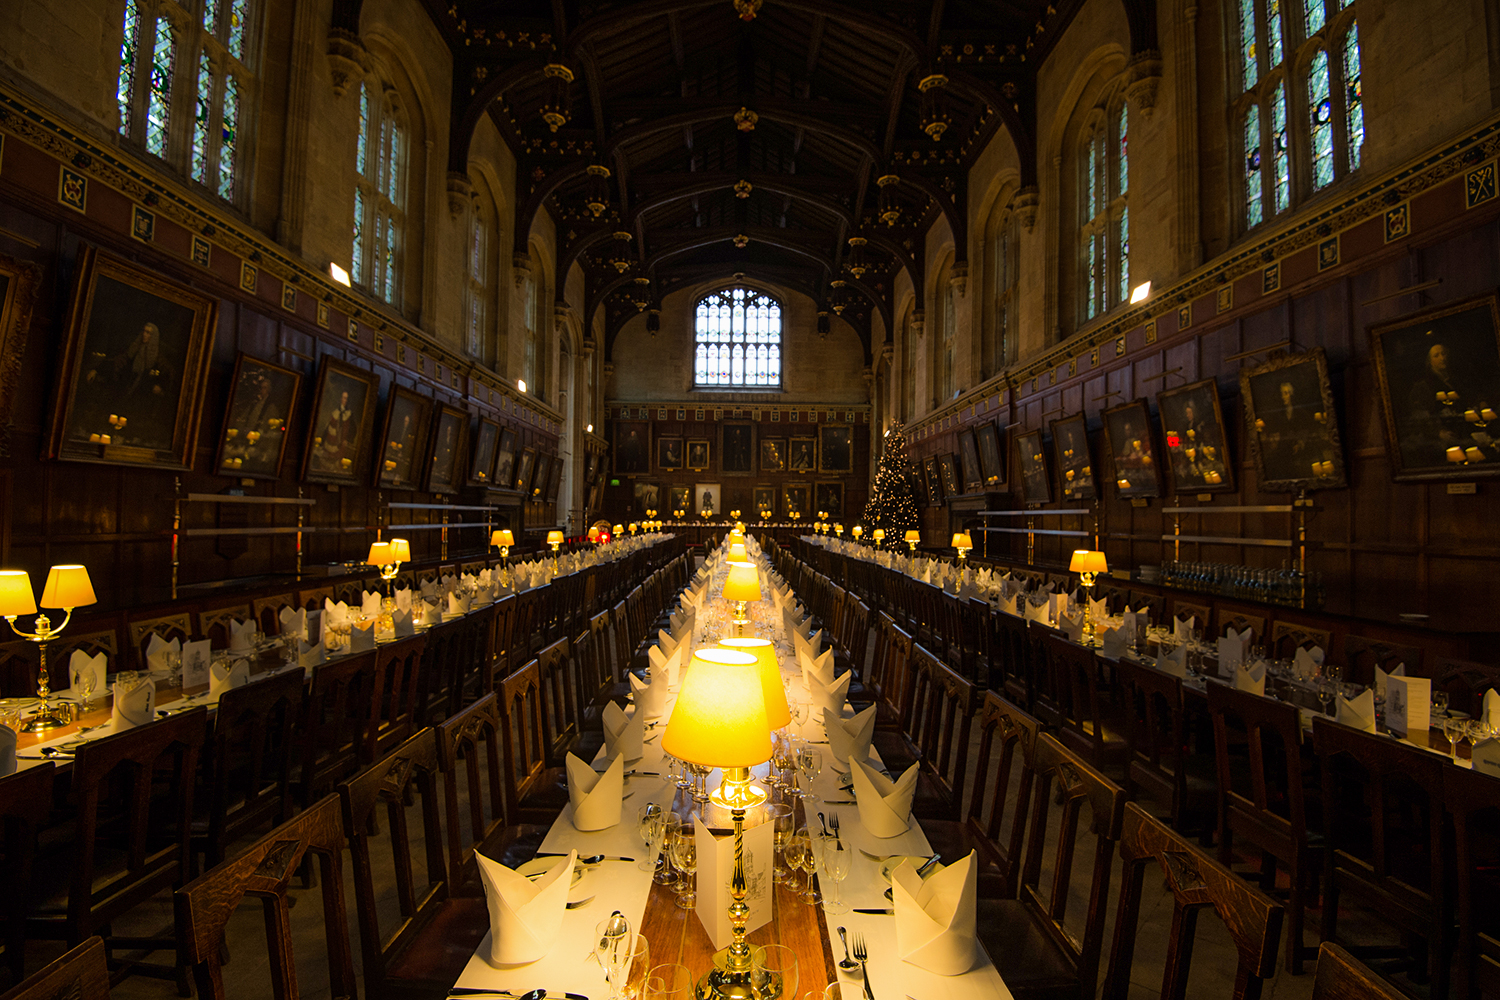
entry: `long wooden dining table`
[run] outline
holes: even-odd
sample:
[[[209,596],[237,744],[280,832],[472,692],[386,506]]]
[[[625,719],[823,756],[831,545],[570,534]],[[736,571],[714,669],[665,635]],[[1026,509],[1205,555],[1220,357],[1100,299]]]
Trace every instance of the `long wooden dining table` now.
[[[829,821],[836,815],[851,855],[850,875],[838,886],[838,897],[852,910],[831,920],[821,906],[810,905],[785,882],[774,885],[771,921],[747,935],[752,944],[784,944],[798,954],[798,986],[786,998],[820,995],[828,983],[842,982],[846,998],[862,995],[860,972],[844,973],[836,967],[844,946],[832,943],[840,925],[865,939],[869,980],[876,1000],[1009,1000],[1011,994],[983,949],[976,945],[974,965],[963,975],[944,977],[902,961],[892,915],[854,913],[853,908],[891,908],[880,864],[863,854],[931,856],[931,847],[915,819],[901,836],[881,839],[871,835],[861,822],[851,791],[842,788],[828,747],[822,747],[825,764],[810,790],[818,799],[811,807],[812,828],[818,829],[818,811]],[[569,899],[593,901],[566,913],[551,950],[536,962],[511,966],[492,965],[487,935],[454,985],[461,989],[525,991],[541,988],[556,997],[567,991],[599,1000],[612,996],[601,967],[589,958],[596,926],[617,910],[647,939],[650,965],[674,963],[686,966],[696,981],[712,967],[713,944],[697,912],[678,908],[674,892],[652,882],[652,874],[631,862],[606,861],[588,869]],[[642,859],[649,855],[634,822],[640,806],[652,801],[685,815],[693,809],[685,793],[669,782],[659,739],[648,736],[643,758],[628,767],[657,774],[627,780],[620,825],[587,833],[573,827],[571,806],[565,807],[544,838],[538,853],[596,855]],[[781,625],[781,615],[769,597],[750,606],[751,634],[772,639],[793,701],[808,700],[800,669]],[[722,571],[710,585],[710,607],[698,613],[698,643],[716,641],[729,618],[719,597]],[[810,720],[789,726],[791,734],[815,743],[824,740],[823,724]],[[676,698],[670,690],[659,726],[649,732],[661,734]],[[697,907],[713,906],[717,893],[699,890]],[[719,771],[708,777],[708,789],[716,787]],[[807,815],[798,802],[799,820]],[[767,765],[755,770],[763,779]],[[606,759],[601,749],[596,768]],[[854,714],[846,702],[844,717]]]

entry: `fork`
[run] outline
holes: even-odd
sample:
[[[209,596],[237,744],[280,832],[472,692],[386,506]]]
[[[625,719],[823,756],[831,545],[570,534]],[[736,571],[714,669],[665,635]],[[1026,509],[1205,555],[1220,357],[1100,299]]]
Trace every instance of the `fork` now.
[[[839,816],[837,812],[830,812],[828,821],[828,825],[833,834],[836,841],[841,841],[840,834],[840,827]]]
[[[855,960],[859,963],[864,985],[864,992],[867,1000],[874,1000],[873,991],[870,984],[866,963],[868,956],[865,940],[862,933],[856,933],[854,936],[853,953]]]
[[[568,902],[565,908],[569,910],[579,909],[588,905],[596,898],[597,894],[581,900]]]

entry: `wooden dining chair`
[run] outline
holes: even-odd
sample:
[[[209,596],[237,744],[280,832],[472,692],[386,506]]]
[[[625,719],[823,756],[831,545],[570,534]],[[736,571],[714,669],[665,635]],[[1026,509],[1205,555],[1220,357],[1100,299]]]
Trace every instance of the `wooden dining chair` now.
[[[284,608],[300,608],[296,593],[289,593],[257,598],[251,602],[252,613],[262,632],[268,636],[280,635],[281,631],[280,611]]]
[[[1237,956],[1232,1000],[1255,1000],[1260,997],[1264,982],[1275,977],[1277,945],[1283,913],[1282,906],[1149,815],[1134,802],[1125,806],[1120,845],[1123,879],[1103,1000],[1125,1000],[1131,993],[1131,976],[1146,870],[1156,862],[1174,899],[1160,994],[1162,1000],[1186,1000],[1189,975],[1199,912],[1211,907],[1222,920],[1234,944]]]
[[[933,851],[951,862],[974,853],[979,867],[978,886],[980,895],[992,898],[1015,898],[1034,774],[1033,748],[1041,729],[1040,722],[992,691],[985,693],[977,718],[979,742],[973,765],[974,789],[959,820],[923,819],[921,826]]]
[[[578,739],[578,705],[573,673],[572,643],[564,638],[545,647],[536,658],[543,697],[543,725],[548,766],[561,767],[564,758]]]
[[[297,592],[297,606],[307,611],[323,611],[326,601],[335,600],[333,587],[330,583],[325,585],[304,587]]]
[[[1310,839],[1305,788],[1315,785],[1302,766],[1300,714],[1298,708],[1211,680],[1206,687],[1214,734],[1217,781],[1218,860],[1227,867],[1231,864],[1236,838],[1247,841],[1261,852],[1261,889],[1273,890],[1278,862],[1286,867],[1290,886],[1287,914],[1286,966],[1291,973],[1300,975],[1306,950],[1302,944],[1305,911],[1321,857],[1321,846]]]
[[[1445,874],[1448,858],[1444,830],[1443,771],[1449,766],[1445,758],[1375,733],[1366,733],[1317,716],[1313,719],[1314,747],[1320,763],[1324,837],[1323,896],[1321,937],[1324,942],[1339,941],[1340,902],[1348,896],[1361,904],[1362,918],[1388,925],[1404,939],[1421,941],[1410,963],[1409,976],[1436,997],[1446,996],[1452,952],[1452,907]]]
[[[1473,1000],[1500,995],[1500,931],[1493,917],[1496,899],[1500,899],[1500,847],[1495,838],[1500,827],[1500,779],[1469,768],[1450,766],[1443,768],[1443,797],[1453,832],[1453,874],[1456,900],[1457,954],[1452,994],[1458,1000]]]
[[[381,698],[377,651],[373,650],[316,666],[309,684],[299,730],[298,771],[294,788],[295,798],[301,808],[308,808],[364,763],[373,761],[376,755],[375,732]]]
[[[86,741],[76,748],[70,778],[75,807],[71,831],[60,859],[39,855],[41,865],[59,865],[67,880],[66,905],[59,909],[46,905],[34,909],[27,926],[29,937],[63,940],[74,947],[96,933],[105,937],[109,951],[118,948],[149,952],[173,947],[169,939],[111,935],[109,925],[163,890],[179,888],[188,882],[196,768],[208,731],[207,709],[200,707],[107,737]],[[177,967],[131,962],[131,971],[172,980],[181,979]]]
[[[206,811],[201,809],[194,823],[193,877],[199,873],[198,857],[201,852],[210,868],[225,861],[231,844],[259,828],[284,822],[292,810],[290,787],[296,735],[304,704],[304,674],[293,669],[224,692],[219,698],[205,761]]]
[[[1125,792],[1052,737],[1043,733],[1036,738],[1032,756],[1033,783],[1024,856],[1014,899],[981,899],[977,907],[978,937],[997,968],[1005,969],[1006,985],[1017,1000],[1045,997],[1093,997],[1096,992],[1114,856],[1119,842],[1125,799]],[[1089,811],[1085,837],[1094,850],[1084,855],[1082,874],[1088,878],[1088,906],[1081,922],[1067,919],[1084,807]],[[1046,852],[1055,796],[1058,804],[1054,849],[1049,862]]]
[[[1298,648],[1322,648],[1326,654],[1330,653],[1331,635],[1330,631],[1283,621],[1275,621],[1272,626],[1270,644],[1276,657],[1281,658],[1292,658]]]
[[[1259,645],[1266,635],[1266,617],[1253,615],[1242,612],[1226,613],[1221,610],[1216,635],[1225,636],[1230,628],[1238,635],[1249,629],[1251,633],[1251,645]]]
[[[1173,829],[1191,835],[1213,830],[1215,823],[1215,775],[1213,763],[1194,753],[1188,742],[1182,679],[1147,666],[1123,659],[1114,662],[1124,716],[1124,729],[1130,750],[1126,787],[1134,801],[1144,797],[1161,805],[1166,820]]]
[[[418,727],[418,689],[428,632],[400,639],[377,648],[376,659],[377,684],[380,703],[372,720],[374,741],[373,757],[380,758],[409,737]]]
[[[0,1000],[110,1000],[110,979],[103,940],[96,936],[86,940],[0,996]]]
[[[1337,944],[1325,941],[1320,945],[1312,992],[1312,1000],[1406,1000],[1406,994],[1394,988],[1382,977]],[[1433,997],[1442,995],[1434,992]]]
[[[199,1000],[226,1000],[221,957],[227,923],[247,895],[261,900],[267,941],[267,963],[275,996],[287,1000],[300,996],[289,890],[293,878],[305,860],[316,859],[319,866],[324,946],[316,961],[328,968],[332,997],[358,997],[343,884],[343,853],[345,838],[339,797],[330,794],[262,837],[244,853],[213,868],[177,891],[174,897],[179,960],[190,970]]]
[[[0,833],[3,837],[4,865],[7,877],[0,889],[0,917],[4,922],[5,963],[10,972],[10,982],[17,985],[24,978],[25,962],[26,918],[35,901],[33,877],[38,835],[47,823],[51,814],[55,769],[53,763],[49,761],[0,778]]]
[[[249,602],[241,602],[200,610],[197,614],[197,623],[196,634],[211,641],[211,648],[226,648],[230,645],[231,633],[231,623],[243,623],[258,620]]]
[[[1031,712],[1035,697],[1035,683],[1031,661],[1031,640],[1027,621],[1020,615],[998,612],[991,616],[994,639],[991,651],[991,687],[1001,691],[1009,701]],[[1025,601],[1024,595],[1019,595],[1017,601]]]
[[[127,669],[147,670],[146,650],[151,636],[155,635],[168,642],[175,640],[184,643],[192,639],[192,626],[190,613],[184,611],[179,613],[128,620],[127,624],[133,663],[112,663],[116,670]]]
[[[1190,618],[1194,619],[1194,628],[1201,630],[1204,636],[1211,636],[1216,634],[1211,627],[1212,608],[1208,605],[1180,600],[1174,600],[1172,614],[1173,622],[1163,623],[1169,628],[1175,626],[1175,620],[1186,620]]]
[[[957,820],[961,809],[969,761],[971,725],[977,702],[974,685],[923,647],[916,646],[913,655],[914,699],[909,738],[918,751],[921,768],[917,791],[913,801],[913,812],[920,819]]]
[[[1130,749],[1123,727],[1123,715],[1112,691],[1106,688],[1099,663],[1092,649],[1070,641],[1059,633],[1050,629],[1042,634],[1042,649],[1053,691],[1057,693],[1060,739],[1095,767],[1124,783]]]
[[[1485,692],[1492,689],[1500,690],[1500,666],[1446,657],[1437,657],[1432,665],[1433,689],[1445,691],[1450,695],[1450,707],[1463,711],[1475,717],[1480,717],[1483,711],[1483,697]]]
[[[500,682],[500,715],[503,758],[502,772],[507,814],[511,822],[550,824],[568,802],[565,787],[559,786],[560,770],[548,767],[546,757],[547,733],[544,723],[543,691],[538,660],[533,660]]]
[[[1375,677],[1374,670],[1378,668],[1388,673],[1398,665],[1404,665],[1406,676],[1427,676],[1423,669],[1423,649],[1419,646],[1395,643],[1353,635],[1345,635],[1343,642],[1344,681],[1373,687]]]
[[[904,727],[905,717],[910,698],[911,676],[912,637],[898,625],[890,615],[883,612],[877,616],[876,641],[873,668],[868,686],[877,706],[876,717],[877,732],[890,731],[899,734]]]

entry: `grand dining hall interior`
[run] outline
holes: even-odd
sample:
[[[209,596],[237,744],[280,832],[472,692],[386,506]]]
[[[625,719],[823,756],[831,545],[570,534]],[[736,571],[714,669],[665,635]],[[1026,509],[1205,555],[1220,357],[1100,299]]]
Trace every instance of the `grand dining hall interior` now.
[[[1500,999],[1500,525],[1491,506],[1500,464],[1500,16],[1493,0],[35,0],[0,5],[0,858],[0,1000],[259,997],[559,1000]]]

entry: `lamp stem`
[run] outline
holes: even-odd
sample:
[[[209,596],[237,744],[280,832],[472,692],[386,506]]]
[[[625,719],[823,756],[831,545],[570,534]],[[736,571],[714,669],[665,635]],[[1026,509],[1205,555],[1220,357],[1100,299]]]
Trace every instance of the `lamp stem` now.
[[[23,728],[24,732],[35,732],[68,724],[68,720],[61,718],[49,705],[51,691],[47,664],[46,645],[66,628],[71,618],[72,608],[67,608],[62,622],[54,628],[45,612],[37,614],[34,625],[35,631],[28,633],[15,626],[16,616],[5,616],[12,629],[20,638],[39,644],[39,667],[37,685],[37,695],[41,702],[39,710]]]
[[[1085,591],[1084,624],[1083,633],[1084,645],[1091,647],[1095,644],[1095,626],[1090,612],[1091,602],[1091,594],[1095,581],[1095,574],[1090,572],[1081,572],[1080,577],[1080,582]]]

